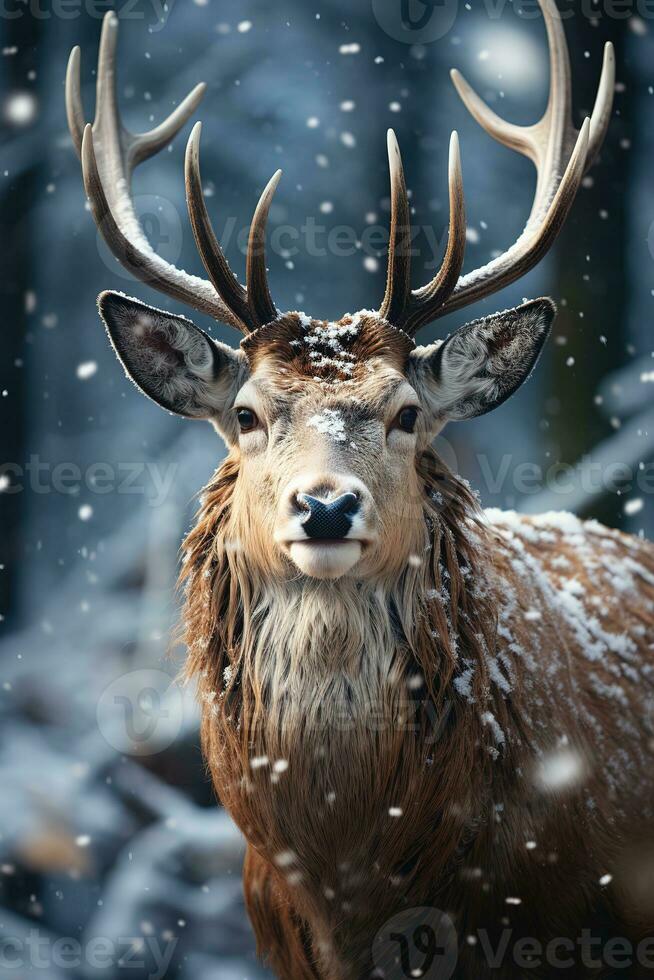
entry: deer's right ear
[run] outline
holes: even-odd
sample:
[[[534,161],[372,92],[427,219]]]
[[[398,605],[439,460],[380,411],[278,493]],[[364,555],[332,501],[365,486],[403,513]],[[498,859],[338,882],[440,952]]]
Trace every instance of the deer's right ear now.
[[[211,420],[230,443],[236,439],[236,421],[231,419],[231,410],[236,394],[247,378],[248,372],[246,359],[242,353],[214,340],[185,317],[170,314],[151,307],[117,292],[105,291],[98,298],[98,309],[107,329],[112,345],[128,376],[145,395],[170,412],[188,418]]]

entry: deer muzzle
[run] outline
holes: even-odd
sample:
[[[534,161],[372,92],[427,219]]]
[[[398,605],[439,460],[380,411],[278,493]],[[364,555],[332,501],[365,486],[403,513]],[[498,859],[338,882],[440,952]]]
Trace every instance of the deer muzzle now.
[[[338,578],[347,573],[358,563],[366,549],[376,537],[373,505],[371,495],[363,483],[355,478],[332,476],[326,477],[302,478],[293,482],[284,493],[275,535],[277,541],[301,572],[313,578]]]

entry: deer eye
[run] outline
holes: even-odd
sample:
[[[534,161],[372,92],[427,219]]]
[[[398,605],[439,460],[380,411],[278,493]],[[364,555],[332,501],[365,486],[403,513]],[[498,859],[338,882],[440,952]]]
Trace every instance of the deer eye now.
[[[237,418],[241,432],[249,432],[256,428],[258,424],[258,418],[254,412],[246,408],[239,408],[237,411]]]
[[[410,406],[401,410],[396,419],[396,427],[410,434],[414,433],[419,411],[416,407]]]

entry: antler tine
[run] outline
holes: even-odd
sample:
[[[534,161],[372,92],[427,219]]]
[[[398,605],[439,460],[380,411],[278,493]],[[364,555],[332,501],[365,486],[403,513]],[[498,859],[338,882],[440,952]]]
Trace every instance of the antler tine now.
[[[451,72],[454,84],[467,109],[484,130],[502,144],[528,157],[536,166],[538,178],[532,209],[523,233],[508,250],[483,267],[461,277],[448,294],[442,289],[438,308],[431,302],[428,309],[419,310],[427,301],[423,290],[413,294],[413,312],[407,323],[414,331],[432,320],[492,294],[527,273],[551,247],[569,212],[584,175],[595,159],[604,141],[610,120],[615,84],[615,56],[611,43],[605,46],[603,67],[592,117],[577,131],[572,122],[571,110],[572,98],[569,54],[561,18],[554,0],[538,0],[546,25],[549,45],[551,81],[547,108],[541,120],[533,126],[518,126],[502,119],[480,98],[458,71]]]
[[[65,90],[65,100],[68,125],[75,148],[79,157],[81,152],[84,129],[86,124],[81,95],[81,50],[79,46],[75,46],[71,51],[67,67]]]
[[[386,292],[379,312],[382,317],[393,323],[401,322],[410,298],[411,288],[411,262],[410,207],[399,145],[394,131],[389,129],[387,135],[387,144],[391,185],[391,219]]]
[[[158,256],[152,249],[138,226],[132,227],[130,237],[126,235],[113,213],[98,166],[91,124],[87,124],[83,135],[81,155],[84,186],[95,222],[110,250],[127,270],[142,282],[183,303],[241,330],[243,325],[222,302],[211,285],[204,280],[176,269]]]
[[[117,131],[122,135],[131,170],[140,163],[151,157],[170,143],[196,110],[206,91],[206,83],[199,83],[171,113],[162,123],[145,133],[135,134],[128,132],[121,122],[117,106],[116,83],[116,54],[118,38],[119,20],[115,14],[109,12],[103,20],[99,52],[96,97],[96,118],[94,124],[94,132]]]
[[[386,295],[378,314],[413,336],[421,326],[429,322],[442,303],[450,294],[458,281],[464,260],[466,240],[466,222],[462,172],[458,134],[453,132],[450,140],[448,181],[449,187],[450,222],[447,248],[440,270],[433,280],[419,290],[411,291],[410,211],[399,148],[394,132],[389,130],[388,143],[391,177],[391,227]]]
[[[202,188],[199,159],[201,131],[201,123],[197,122],[193,129],[188,142],[185,159],[185,174],[188,211],[197,247],[208,275],[218,291],[247,328],[247,333],[277,318],[278,312],[270,294],[267,277],[265,251],[265,230],[273,195],[281,176],[281,171],[277,171],[262,194],[254,214],[249,237],[246,275],[247,289],[240,284],[231,269],[212,227]]]
[[[200,103],[206,91],[206,83],[199,83],[172,112],[168,118],[148,132],[134,136],[132,152],[135,166],[154,155],[170,144],[179,131],[191,117]]]
[[[112,12],[108,12],[103,19],[99,48],[96,85],[96,113],[94,125],[99,131],[105,126],[122,128],[119,118],[117,103],[115,66],[119,24],[118,17]]]
[[[531,217],[536,217],[551,201],[570,153],[579,135],[571,119],[572,92],[569,54],[561,17],[554,0],[539,0],[548,35],[551,80],[547,109],[541,120],[533,126],[516,126],[500,118],[483,102],[457,70],[452,71],[451,76],[460,97],[473,116],[488,133],[499,142],[528,156],[538,167],[539,181]],[[587,169],[593,164],[604,140],[610,120],[615,84],[615,58],[613,45],[609,42],[605,45],[603,65],[594,109],[592,114]]]
[[[455,130],[451,136],[449,152],[449,169],[448,173],[450,220],[447,249],[440,270],[431,282],[412,294],[412,307],[403,329],[412,336],[423,326],[429,323],[444,301],[453,291],[459,279],[464,262],[466,243],[466,219],[463,180],[458,135]]]
[[[471,273],[459,280],[457,287],[437,313],[438,317],[471,304],[512,283],[525,275],[547,254],[557,237],[573,205],[586,169],[590,128],[590,120],[586,118],[564,176],[546,214],[530,234],[528,228],[514,245],[498,259],[476,273],[479,278],[476,284],[474,280],[475,273]],[[485,279],[485,271],[491,268],[501,273],[501,279]],[[461,288],[462,282],[466,288]]]
[[[532,145],[527,136],[526,127],[513,124],[503,119],[492,110],[480,97],[457,69],[451,69],[450,76],[463,103],[477,123],[493,138],[504,145],[527,155],[531,150]]]
[[[556,189],[553,185],[563,172],[565,159],[573,147],[578,135],[571,118],[571,79],[569,55],[561,18],[553,0],[539,0],[548,35],[550,70],[550,86],[548,104],[544,115],[537,124],[530,126],[518,126],[505,121],[490,109],[455,68],[450,74],[459,95],[474,119],[498,142],[527,156],[537,167],[538,183],[530,219],[537,216],[550,202]]]
[[[594,163],[600,151],[606,137],[610,122],[615,89],[616,75],[616,63],[614,47],[610,41],[605,44],[603,64],[597,96],[591,117],[591,121],[587,168]]]
[[[247,255],[246,276],[248,302],[252,317],[260,326],[277,318],[278,313],[269,290],[266,261],[266,226],[274,194],[282,175],[282,170],[277,170],[264,190],[256,208],[250,230]]]
[[[71,136],[81,158],[85,188],[96,223],[108,246],[119,261],[137,278],[177,300],[245,332],[248,328],[237,313],[233,311],[209,282],[187,273],[162,259],[151,247],[138,221],[130,194],[131,175],[135,167],[169,143],[196,108],[204,92],[204,85],[197,86],[164,122],[148,133],[134,134],[127,131],[121,121],[116,98],[115,61],[119,19],[110,11],[104,18],[99,52],[95,119],[93,125],[85,124],[81,97],[79,48],[74,48],[69,59],[66,81],[66,109]]]
[[[257,327],[251,321],[246,290],[238,281],[231,269],[218,240],[215,235],[207,209],[202,188],[199,161],[200,138],[202,124],[198,121],[193,128],[187,146],[185,158],[185,172],[187,207],[197,247],[204,266],[214,286],[230,307],[247,327],[246,333]]]

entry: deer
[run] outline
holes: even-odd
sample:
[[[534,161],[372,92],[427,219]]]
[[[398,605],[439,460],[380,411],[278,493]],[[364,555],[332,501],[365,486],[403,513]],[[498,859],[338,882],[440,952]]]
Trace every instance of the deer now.
[[[261,955],[284,980],[346,980],[408,976],[478,978],[597,976],[605,960],[583,948],[590,929],[632,943],[634,977],[643,964],[654,919],[653,836],[654,551],[647,541],[562,512],[536,517],[483,509],[474,491],[442,462],[432,444],[447,423],[473,419],[502,406],[531,376],[557,315],[553,300],[544,297],[468,323],[428,345],[416,344],[420,329],[519,280],[549,252],[608,133],[615,85],[615,51],[607,44],[594,109],[578,131],[573,124],[571,66],[563,25],[554,0],[539,0],[548,36],[551,81],[547,108],[539,123],[523,128],[499,117],[456,70],[451,77],[467,109],[489,136],[533,161],[537,176],[533,206],[524,230],[512,245],[480,269],[463,274],[466,224],[461,155],[456,131],[449,145],[449,231],[440,270],[425,286],[412,287],[409,200],[397,138],[389,131],[391,213],[387,284],[381,306],[331,321],[277,309],[270,293],[266,260],[266,225],[280,170],[270,179],[253,213],[243,285],[234,274],[212,226],[202,188],[199,121],[190,134],[185,159],[186,200],[194,237],[208,280],[187,273],[157,256],[138,223],[130,188],[134,168],[167,146],[197,108],[205,87],[198,85],[161,125],[139,136],[126,131],[119,114],[115,77],[118,18],[108,12],[101,29],[95,122],[84,121],[79,47],[71,52],[66,81],[67,115],[93,220],[116,259],[141,282],[244,335],[236,350],[189,321],[113,290],[99,294],[99,313],[125,373],[147,397],[174,415],[210,422],[228,451],[202,495],[198,517],[183,546],[185,676],[198,686],[202,746],[217,796],[247,839],[244,896]]]

